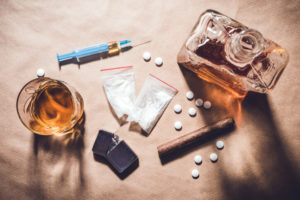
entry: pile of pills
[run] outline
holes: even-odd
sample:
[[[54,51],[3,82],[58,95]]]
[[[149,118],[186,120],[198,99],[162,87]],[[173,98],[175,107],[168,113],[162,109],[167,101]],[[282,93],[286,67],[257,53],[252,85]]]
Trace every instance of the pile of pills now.
[[[205,102],[202,98],[197,98],[195,101],[195,105],[199,108],[203,106],[207,110],[211,108],[212,106],[211,102],[206,100]],[[197,110],[195,108],[191,107],[188,109],[188,113],[191,117],[195,117],[197,114]],[[194,93],[192,91],[188,91],[187,93],[186,91],[186,98],[190,101],[192,101],[194,98]],[[182,108],[180,104],[176,104],[174,107],[174,112],[178,114],[182,112]],[[179,131],[180,130],[182,129],[182,125],[180,121],[176,121],[174,124],[175,129]],[[179,122],[180,124],[180,128],[178,128],[179,126]]]
[[[195,103],[197,107],[202,107],[202,106],[206,109],[210,109],[212,105],[210,101],[203,101],[203,99],[199,98],[197,99],[196,99]]]
[[[212,163],[216,163],[218,160],[218,155],[215,153],[211,153],[209,156],[209,158]],[[202,164],[202,157],[200,155],[196,155],[194,158],[194,161],[196,165],[198,165]],[[220,150],[224,148],[224,142],[220,140],[216,142],[216,148]],[[197,169],[193,169],[192,172],[192,177],[195,179],[199,178],[199,170]]]
[[[195,100],[195,103],[197,107],[202,107],[202,106],[206,109],[210,109],[212,105],[210,101],[203,101],[203,99],[199,98]],[[186,96],[188,100],[192,100],[194,97],[194,93],[192,91],[188,91],[186,94]]]
[[[218,159],[218,155],[215,153],[211,153],[209,156],[210,159],[212,163],[216,163]],[[200,155],[196,155],[195,157],[194,155],[194,161],[196,165],[198,165],[202,164],[202,157]],[[197,179],[199,177],[199,173],[198,169],[193,169],[191,173],[192,177],[195,179]],[[220,140],[216,142],[216,148],[220,150],[224,148],[224,142]]]
[[[151,54],[148,52],[144,52],[143,55],[143,59],[147,62],[149,62],[151,59]],[[157,57],[155,60],[156,67],[157,66],[159,67],[163,65],[163,59],[161,57]]]

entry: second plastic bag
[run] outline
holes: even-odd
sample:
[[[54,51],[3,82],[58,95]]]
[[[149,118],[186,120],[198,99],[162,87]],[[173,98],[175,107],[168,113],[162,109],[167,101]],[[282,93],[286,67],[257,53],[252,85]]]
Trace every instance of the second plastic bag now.
[[[132,115],[129,116],[128,121],[134,121],[139,124],[140,127],[148,134],[150,134],[152,130],[163,113],[167,106],[171,100],[178,92],[176,88],[175,88],[151,74],[149,74],[139,95],[136,100],[135,107],[134,107]]]

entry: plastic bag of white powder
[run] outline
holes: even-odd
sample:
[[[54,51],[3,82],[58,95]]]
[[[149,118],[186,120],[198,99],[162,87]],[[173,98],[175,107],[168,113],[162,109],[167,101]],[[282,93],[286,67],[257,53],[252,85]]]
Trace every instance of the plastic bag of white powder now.
[[[151,74],[149,74],[138,97],[137,97],[135,105],[132,113],[129,117],[128,121],[133,121],[137,122],[144,131],[149,134],[152,130],[163,113],[167,106],[171,100],[178,92],[176,88],[175,88]]]
[[[133,109],[135,104],[135,90],[134,73],[133,69],[130,65],[129,67],[124,67],[104,69],[101,70],[102,75],[101,76],[103,86],[108,100],[110,104],[118,118],[122,123],[126,121],[127,117],[132,114]]]

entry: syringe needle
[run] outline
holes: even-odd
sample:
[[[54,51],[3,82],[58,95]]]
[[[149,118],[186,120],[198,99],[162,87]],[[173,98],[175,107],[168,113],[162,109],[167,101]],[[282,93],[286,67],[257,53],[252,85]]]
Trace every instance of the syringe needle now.
[[[152,42],[150,41],[152,40],[147,40],[149,41],[145,41],[131,46],[134,47],[139,46],[144,44]]]

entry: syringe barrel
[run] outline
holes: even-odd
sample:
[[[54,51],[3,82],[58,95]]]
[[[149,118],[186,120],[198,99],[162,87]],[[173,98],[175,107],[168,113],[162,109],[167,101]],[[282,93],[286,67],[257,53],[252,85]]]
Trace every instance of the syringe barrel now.
[[[108,51],[109,47],[109,45],[107,44],[99,44],[101,45],[97,45],[84,48],[74,50],[73,52],[68,53],[59,55],[58,53],[57,56],[58,62],[62,62],[62,61],[71,59],[76,58],[79,63],[80,59],[81,58],[93,55],[99,53],[103,52]]]
[[[100,44],[102,45],[97,45],[75,50],[76,56],[75,54],[76,58],[80,58],[93,55],[99,53],[106,51],[108,51],[109,47],[109,45],[107,44]]]
[[[58,55],[60,54],[57,54],[57,58],[58,62],[63,62],[61,61],[72,59],[74,56],[75,58],[75,52],[74,51],[69,53]]]
[[[124,41],[116,42],[118,41],[113,41],[106,44],[106,43],[98,45],[88,47],[74,50],[73,52],[68,53],[59,55],[58,53],[57,56],[58,62],[60,62],[71,59],[76,58],[79,63],[81,58],[93,55],[104,52],[108,52],[108,55],[115,55],[120,53],[121,47],[119,47],[130,43],[132,41],[128,40],[122,40]]]

